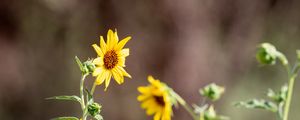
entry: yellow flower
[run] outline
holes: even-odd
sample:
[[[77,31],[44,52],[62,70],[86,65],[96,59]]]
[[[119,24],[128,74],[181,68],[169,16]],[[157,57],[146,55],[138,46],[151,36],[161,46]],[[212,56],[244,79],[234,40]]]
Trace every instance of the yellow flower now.
[[[96,44],[92,45],[98,55],[98,57],[97,58],[93,60],[93,62],[96,66],[96,67],[92,75],[97,77],[96,78],[96,84],[99,85],[103,83],[105,80],[105,91],[109,85],[112,76],[118,84],[122,84],[124,81],[124,76],[131,78],[131,76],[124,70],[126,57],[129,56],[129,48],[123,48],[127,42],[132,38],[129,36],[119,42],[119,38],[118,37],[117,32],[113,32],[112,30],[109,30],[107,34],[107,39],[106,44],[103,37],[104,36],[100,36],[100,47]]]
[[[171,97],[168,91],[168,87],[163,83],[158,80],[155,80],[152,76],[148,76],[148,80],[151,84],[147,86],[139,87],[138,86],[138,91],[142,94],[137,97],[138,102],[139,101],[142,102],[141,107],[146,110],[147,115],[151,115],[155,114],[154,116],[154,120],[171,120],[172,113],[172,106]]]

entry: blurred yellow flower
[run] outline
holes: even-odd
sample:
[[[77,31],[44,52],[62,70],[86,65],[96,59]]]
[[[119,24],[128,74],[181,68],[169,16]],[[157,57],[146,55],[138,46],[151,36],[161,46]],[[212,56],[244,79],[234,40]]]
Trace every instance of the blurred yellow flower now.
[[[138,102],[139,101],[142,102],[141,107],[146,110],[147,115],[151,115],[155,114],[154,116],[154,120],[171,120],[172,112],[173,114],[172,108],[172,104],[170,95],[168,91],[168,87],[163,83],[158,80],[155,80],[152,76],[148,76],[148,80],[151,84],[147,86],[139,87],[138,86],[138,91],[142,94],[137,97]]]
[[[130,55],[129,54],[129,48],[123,48],[127,42],[132,38],[129,36],[119,42],[119,38],[118,37],[117,32],[113,32],[112,30],[109,30],[107,34],[107,39],[106,44],[103,37],[104,36],[100,36],[100,47],[96,44],[92,45],[98,55],[98,57],[97,58],[93,60],[93,62],[96,66],[96,67],[93,73],[93,76],[96,76],[96,84],[99,85],[103,83],[105,80],[105,91],[109,85],[112,76],[118,84],[122,84],[124,81],[124,76],[131,78],[131,76],[124,70],[125,64],[125,58]]]

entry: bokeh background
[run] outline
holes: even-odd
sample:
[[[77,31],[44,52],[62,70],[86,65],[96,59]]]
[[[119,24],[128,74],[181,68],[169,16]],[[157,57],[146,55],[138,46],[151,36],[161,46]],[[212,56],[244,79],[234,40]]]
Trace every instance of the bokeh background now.
[[[255,60],[255,50],[258,43],[265,42],[270,42],[277,46],[293,63],[295,59],[295,50],[300,48],[300,0],[294,0],[90,0],[86,1],[80,0],[0,0],[0,120],[45,120],[59,116],[79,116],[81,111],[78,104],[71,102],[48,101],[44,99],[51,96],[79,94],[79,86],[80,72],[74,60],[76,54],[81,59],[94,58],[96,54],[90,45],[99,42],[99,35],[106,35],[109,28],[118,30],[120,39],[130,35],[133,39],[126,45],[130,49],[131,55],[127,58],[126,69],[133,77],[120,86],[113,82],[106,93],[103,86],[96,87],[96,98],[103,106],[102,114],[106,120],[151,120],[140,107],[136,99],[138,94],[136,87],[148,84],[146,78],[150,74],[164,81],[190,103],[198,103],[202,100],[198,93],[198,89],[209,83],[214,82],[226,87],[226,92],[222,99],[216,103],[217,112],[224,115],[230,116],[232,120],[274,120],[276,116],[268,112],[257,110],[248,110],[234,107],[233,102],[255,98],[263,98],[268,88],[278,89],[287,82],[286,73],[280,65],[269,67],[260,67]],[[300,83],[297,79],[290,115],[290,120],[298,120],[300,116],[298,112],[300,108]],[[191,119],[183,109],[174,109],[174,120],[187,120]],[[86,86],[90,86],[95,78],[89,77]]]

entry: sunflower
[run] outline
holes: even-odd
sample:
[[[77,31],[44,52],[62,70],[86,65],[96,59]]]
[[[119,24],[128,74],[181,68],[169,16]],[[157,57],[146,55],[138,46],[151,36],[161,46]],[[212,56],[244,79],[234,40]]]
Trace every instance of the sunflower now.
[[[139,101],[142,102],[141,107],[146,110],[147,115],[151,115],[155,114],[154,116],[154,120],[171,120],[172,113],[172,104],[170,95],[168,89],[167,85],[163,83],[158,80],[155,80],[152,76],[148,76],[148,80],[151,84],[147,86],[139,87],[138,86],[138,91],[142,94],[137,97],[138,102]]]
[[[100,36],[100,48],[97,44],[93,44],[92,46],[95,50],[98,56],[98,57],[93,60],[93,63],[97,66],[92,74],[92,75],[96,77],[96,84],[99,85],[103,83],[105,80],[105,91],[109,85],[112,76],[118,84],[122,84],[124,81],[124,76],[130,78],[132,77],[124,70],[126,57],[129,56],[129,48],[123,48],[127,42],[132,38],[129,36],[120,41],[118,37],[117,32],[113,32],[112,30],[109,30],[107,34],[107,39],[106,44],[103,37],[104,36]]]

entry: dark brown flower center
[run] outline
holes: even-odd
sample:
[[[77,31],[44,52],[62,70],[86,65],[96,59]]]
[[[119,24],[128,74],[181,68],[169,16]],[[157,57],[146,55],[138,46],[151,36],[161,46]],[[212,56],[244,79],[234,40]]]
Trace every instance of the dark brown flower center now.
[[[118,62],[118,58],[117,53],[113,50],[106,52],[105,56],[104,54],[104,60],[103,58],[105,68],[107,69],[111,69],[115,67],[116,66]]]
[[[155,101],[161,106],[165,106],[165,102],[163,98],[163,96],[154,96]]]

